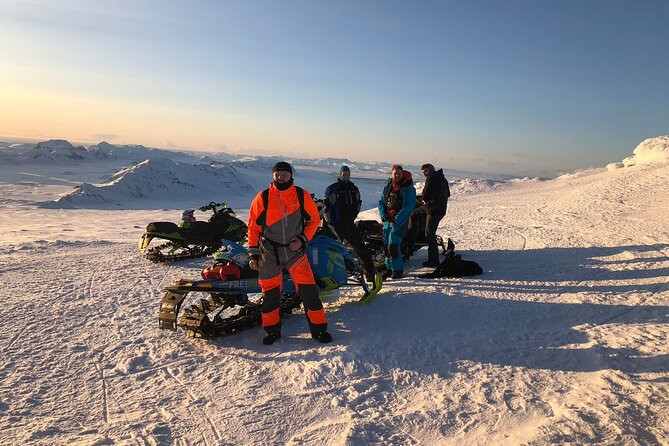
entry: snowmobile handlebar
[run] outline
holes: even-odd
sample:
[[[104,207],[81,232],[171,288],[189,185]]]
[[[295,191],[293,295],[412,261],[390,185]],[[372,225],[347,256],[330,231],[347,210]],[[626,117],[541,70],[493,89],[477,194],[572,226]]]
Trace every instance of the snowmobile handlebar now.
[[[315,198],[313,193],[312,195],[312,199],[313,198],[319,212],[319,214],[322,220],[324,217],[324,215],[327,210],[327,208],[325,200],[320,198]]]
[[[212,201],[209,204],[199,208],[200,211],[205,212],[209,210],[211,210],[216,214],[220,212],[232,212],[232,209],[227,206],[227,203],[223,202],[221,203],[217,203]]]

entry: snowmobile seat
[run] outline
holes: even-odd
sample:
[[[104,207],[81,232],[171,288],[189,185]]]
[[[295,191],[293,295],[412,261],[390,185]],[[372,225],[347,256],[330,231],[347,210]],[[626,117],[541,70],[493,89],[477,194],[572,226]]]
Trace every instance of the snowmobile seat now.
[[[148,224],[146,228],[146,232],[167,233],[179,233],[179,229],[178,225],[172,222],[153,222]]]
[[[209,222],[201,221],[190,222],[190,224],[186,227],[180,228],[180,233],[188,240],[195,243],[208,243],[213,242],[215,235],[213,226]]]
[[[382,226],[378,221],[374,220],[360,220],[355,222],[362,236],[380,236],[382,233]]]

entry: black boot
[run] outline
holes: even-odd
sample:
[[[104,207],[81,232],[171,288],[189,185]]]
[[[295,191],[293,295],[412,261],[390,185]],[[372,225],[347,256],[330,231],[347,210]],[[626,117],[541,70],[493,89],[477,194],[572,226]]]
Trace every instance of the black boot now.
[[[277,340],[281,338],[280,334],[278,335],[274,333],[268,333],[263,339],[263,341],[262,341],[264,345],[271,345]]]
[[[332,341],[332,337],[329,332],[325,331],[322,331],[316,334],[312,334],[312,337],[322,343],[328,343]]]
[[[422,263],[422,266],[425,267],[435,267],[439,266],[440,262],[437,260],[429,260],[427,261]]]

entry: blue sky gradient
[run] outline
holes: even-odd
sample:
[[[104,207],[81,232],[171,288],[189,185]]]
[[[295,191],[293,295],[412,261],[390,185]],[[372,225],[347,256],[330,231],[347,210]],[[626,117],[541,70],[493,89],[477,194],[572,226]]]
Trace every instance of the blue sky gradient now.
[[[45,136],[97,142],[96,136],[105,135],[113,142],[254,153],[344,157],[362,161],[429,162],[446,168],[541,176],[616,161],[626,157],[641,140],[669,133],[669,2],[665,1],[511,1],[411,2],[381,1],[201,1],[179,2],[141,1],[92,2],[86,1],[0,1],[0,92],[5,91],[5,105],[0,105],[0,135]],[[52,97],[45,108],[31,111],[26,104],[39,104],[40,95]]]

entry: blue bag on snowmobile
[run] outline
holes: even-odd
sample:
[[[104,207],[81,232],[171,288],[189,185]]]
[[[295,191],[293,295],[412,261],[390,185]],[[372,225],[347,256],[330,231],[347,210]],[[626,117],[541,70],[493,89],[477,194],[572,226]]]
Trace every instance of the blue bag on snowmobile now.
[[[317,235],[307,244],[306,253],[318,286],[322,289],[334,289],[347,283],[349,272],[348,274],[347,261],[349,265],[357,261],[351,252],[339,241],[325,235]]]
[[[321,291],[327,291],[338,288],[348,282],[349,275],[355,271],[359,270],[359,262],[352,252],[339,241],[327,235],[317,235],[307,244],[306,253],[317,285]],[[257,279],[258,272],[250,269],[248,265],[248,250],[238,243],[222,239],[223,248],[214,254],[216,265],[203,269],[201,275],[205,280],[217,280],[224,281],[242,279]],[[284,292],[294,291],[295,285],[287,274],[284,278]]]

